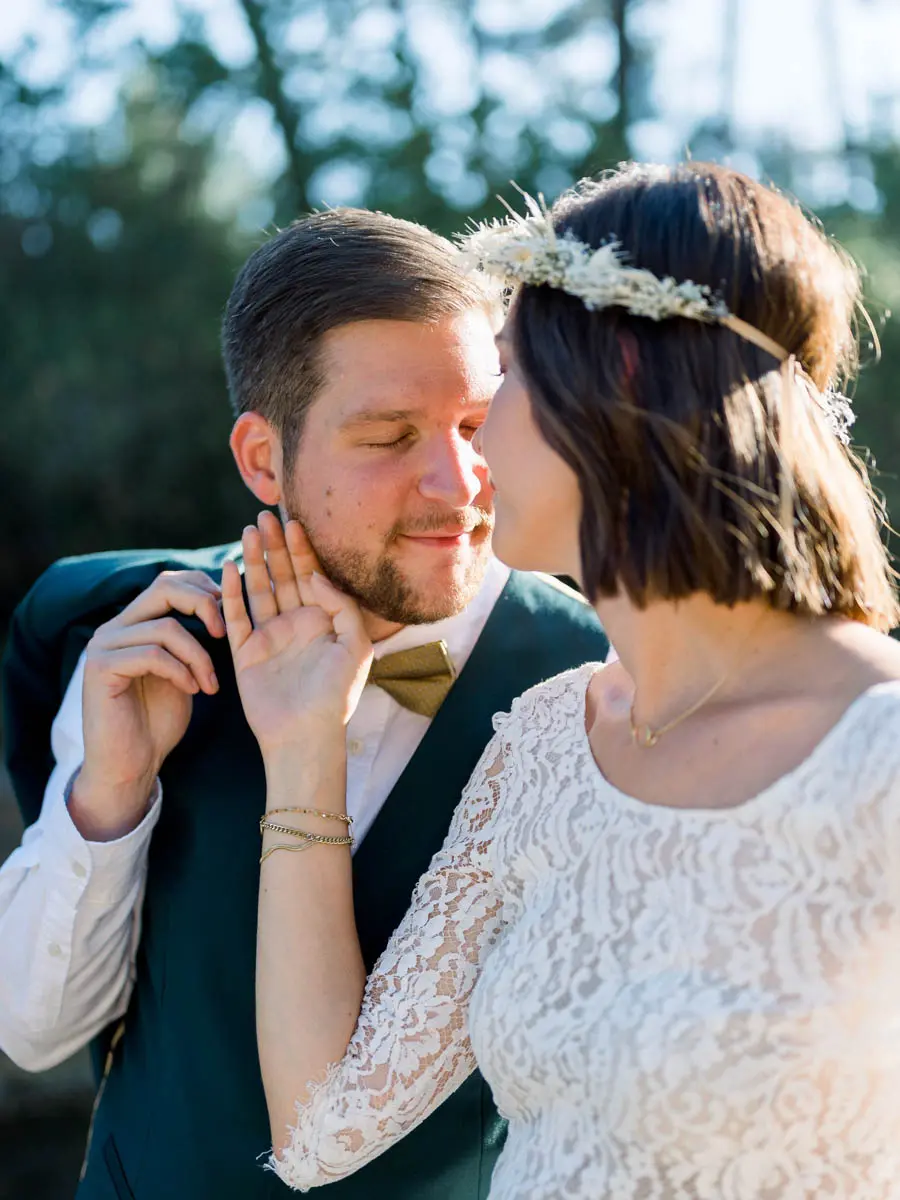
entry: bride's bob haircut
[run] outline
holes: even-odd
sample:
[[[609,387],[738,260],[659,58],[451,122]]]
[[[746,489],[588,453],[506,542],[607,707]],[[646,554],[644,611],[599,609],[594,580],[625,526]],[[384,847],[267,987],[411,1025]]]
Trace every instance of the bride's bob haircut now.
[[[579,299],[550,286],[521,286],[514,297],[507,332],[528,387],[535,418],[546,440],[577,474],[583,501],[580,536],[583,586],[592,600],[624,592],[641,608],[653,600],[677,600],[703,591],[725,606],[762,597],[775,609],[810,615],[841,614],[885,631],[899,622],[893,575],[880,534],[883,514],[862,464],[829,423],[827,390],[847,380],[857,368],[856,317],[861,310],[859,275],[851,260],[785,196],[732,170],[690,162],[670,168],[630,165],[569,191],[550,210],[554,227],[595,248],[619,241],[629,265],[708,287],[734,315],[769,337],[790,355],[785,362],[721,325],[678,317],[656,321],[612,307],[590,312]]]

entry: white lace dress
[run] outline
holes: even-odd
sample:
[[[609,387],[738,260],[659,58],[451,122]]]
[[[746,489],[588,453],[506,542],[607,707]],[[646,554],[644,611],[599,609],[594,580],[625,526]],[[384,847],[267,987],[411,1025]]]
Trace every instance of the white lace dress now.
[[[446,843],[417,887],[408,913],[374,970],[348,1054],[299,1109],[290,1147],[273,1166],[286,1184],[305,1189],[348,1175],[418,1124],[466,1077],[477,1060],[511,1129],[491,1182],[490,1200],[792,1200],[811,1197],[873,1200],[900,1195],[900,684],[883,684],[863,694],[802,765],[744,805],[728,810],[670,809],[632,800],[606,782],[594,764],[584,727],[585,694],[595,663],[535,687],[495,722],[497,730],[463,796]]]

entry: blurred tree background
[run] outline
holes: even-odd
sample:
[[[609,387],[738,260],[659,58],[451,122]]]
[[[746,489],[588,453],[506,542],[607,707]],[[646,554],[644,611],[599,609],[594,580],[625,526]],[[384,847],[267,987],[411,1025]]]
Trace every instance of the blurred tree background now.
[[[46,13],[0,51],[0,492],[4,525],[0,567],[0,638],[13,605],[47,565],[61,555],[127,546],[196,545],[233,539],[256,507],[237,479],[226,444],[231,421],[218,351],[218,325],[235,270],[265,235],[310,207],[348,202],[380,208],[452,234],[473,217],[500,213],[496,193],[512,196],[509,180],[552,197],[570,182],[631,156],[716,158],[776,182],[799,196],[868,268],[867,290],[884,351],[878,364],[871,344],[855,398],[858,442],[872,448],[890,510],[900,513],[900,330],[886,315],[900,300],[900,65],[894,87],[879,83],[862,118],[842,98],[841,56],[852,52],[837,21],[838,2],[849,29],[889,12],[895,0],[804,0],[826,84],[822,113],[838,131],[812,147],[799,145],[782,129],[752,128],[740,119],[738,90],[750,0],[133,0],[18,0],[13,9]],[[715,65],[681,86],[696,98],[687,127],[682,95],[660,86],[661,31],[697,22],[702,12],[720,25]],[[45,1182],[53,1158],[40,1151],[0,1176],[0,1199],[69,1195],[71,1187]],[[18,835],[10,803],[0,795],[0,858]],[[0,1072],[0,1116],[23,1081]],[[681,141],[658,142],[670,109],[679,116]],[[17,1135],[2,1144],[4,1164],[29,1143]],[[750,64],[766,88],[765,61]],[[66,1155],[59,1180],[73,1178]],[[43,1126],[33,1146],[47,1145]]]
[[[254,509],[234,473],[225,444],[230,421],[217,344],[219,317],[237,266],[266,233],[312,206],[349,200],[417,219],[450,234],[470,217],[499,211],[495,193],[510,193],[509,180],[551,196],[580,175],[598,171],[635,152],[633,133],[659,116],[650,15],[691,0],[281,0],[218,0],[171,4],[167,27],[147,37],[127,0],[42,0],[68,44],[65,74],[53,79],[40,35],[24,37],[0,64],[0,395],[4,396],[0,464],[5,531],[0,569],[0,634],[11,607],[46,564],[62,554],[129,545],[196,544],[232,538]],[[724,25],[716,109],[686,139],[694,157],[732,158],[800,194],[869,267],[876,316],[900,294],[900,159],[886,118],[812,158],[782,140],[753,145],[732,126],[730,88],[740,46],[739,1],[721,0]],[[889,501],[897,509],[900,442],[891,400],[900,370],[898,335],[890,323],[883,331],[884,361],[864,374],[858,393],[858,440],[874,448]],[[85,96],[115,90],[102,121],[85,116]],[[268,170],[254,173],[245,152],[256,143],[270,146]],[[230,22],[232,42],[216,33],[223,17]]]
[[[597,73],[595,59],[612,60],[608,25],[618,20],[624,45],[625,2],[557,4],[555,18],[507,29],[508,22],[477,24],[466,2],[431,5],[344,0],[322,3],[234,0],[253,47],[248,61],[236,65],[217,57],[198,14],[183,11],[172,45],[158,51],[137,38],[129,45],[127,70],[107,61],[110,32],[130,7],[124,0],[59,0],[79,55],[76,71],[98,75],[115,65],[123,83],[114,116],[98,128],[73,127],[67,120],[65,81],[41,88],[26,82],[38,45],[27,41],[0,73],[0,268],[4,276],[0,296],[0,392],[5,398],[0,464],[6,527],[0,570],[0,621],[44,566],[62,554],[129,545],[202,544],[233,537],[255,510],[233,471],[226,443],[230,420],[218,351],[218,322],[235,270],[264,234],[313,206],[344,198],[422,221],[448,234],[488,206],[511,179],[553,195],[574,178],[625,157],[630,99],[643,64],[638,48],[628,47],[629,72]],[[235,126],[258,124],[263,110],[281,143],[282,163],[274,179],[253,189],[233,148]],[[533,94],[510,106],[507,92],[518,74]],[[454,68],[455,94],[444,97],[447,65]]]

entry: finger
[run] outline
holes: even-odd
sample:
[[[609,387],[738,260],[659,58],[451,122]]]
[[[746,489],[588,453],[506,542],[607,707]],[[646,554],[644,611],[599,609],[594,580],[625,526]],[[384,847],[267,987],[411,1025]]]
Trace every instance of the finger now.
[[[273,513],[267,510],[259,514],[258,527],[261,535],[267,566],[279,612],[286,612],[300,607],[302,602],[299,593],[297,580],[287,547],[281,523]]]
[[[100,629],[92,640],[94,650],[104,655],[122,648],[139,645],[159,645],[190,669],[201,689],[212,695],[218,690],[218,682],[211,658],[196,639],[174,617],[164,617],[130,626],[122,626]]]
[[[208,591],[212,594],[218,596],[220,592],[220,586],[207,572],[199,570],[162,571],[160,578],[174,578]]]
[[[303,527],[298,520],[289,520],[284,528],[285,539],[302,602],[307,603],[314,603],[313,594],[309,589],[310,577],[315,573],[325,575]]]
[[[235,563],[229,561],[224,564],[222,576],[222,606],[230,648],[234,656],[241,649],[253,632],[253,628],[244,601],[240,573]]]
[[[158,645],[138,645],[115,650],[97,660],[96,667],[112,680],[114,695],[122,694],[135,679],[151,676],[168,681],[181,691],[189,695],[194,695],[200,690],[197,681],[187,666]]]
[[[250,525],[245,528],[242,539],[244,558],[244,575],[249,605],[250,615],[255,626],[259,626],[278,614],[278,609],[265,559],[262,538],[256,526]]]
[[[164,616],[172,610],[188,616],[198,616],[212,637],[224,637],[225,627],[219,608],[219,587],[206,576],[205,583],[186,580],[183,573],[163,573],[152,584],[135,598],[120,614],[107,624],[114,626],[133,625]],[[202,573],[190,573],[197,576]]]
[[[341,592],[322,575],[314,572],[310,585],[316,603],[331,619],[337,640],[348,648],[353,655],[361,660],[372,654],[372,645],[364,626],[362,615],[357,604],[352,599]]]

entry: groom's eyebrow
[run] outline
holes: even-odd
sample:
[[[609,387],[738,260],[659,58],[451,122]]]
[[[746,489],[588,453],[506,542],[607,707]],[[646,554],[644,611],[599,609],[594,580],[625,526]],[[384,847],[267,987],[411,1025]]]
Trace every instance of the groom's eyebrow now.
[[[347,429],[362,425],[376,423],[385,423],[407,421],[422,415],[422,409],[398,409],[368,409],[355,413],[342,424],[342,428]]]
[[[373,409],[362,410],[354,414],[341,424],[341,429],[346,430],[370,424],[383,423],[410,422],[428,415],[428,410],[423,408],[401,409]],[[467,404],[466,408],[478,413],[486,411],[489,405],[490,397],[483,400],[472,400]]]

